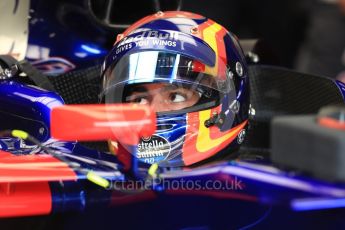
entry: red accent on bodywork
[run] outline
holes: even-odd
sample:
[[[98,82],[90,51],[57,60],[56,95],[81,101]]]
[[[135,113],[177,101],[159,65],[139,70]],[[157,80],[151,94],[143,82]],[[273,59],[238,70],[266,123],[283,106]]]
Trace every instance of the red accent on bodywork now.
[[[344,130],[345,130],[345,123],[335,119],[327,117],[323,117],[318,119],[318,123],[322,126],[333,129]]]
[[[146,190],[148,191],[143,191],[142,193],[136,194],[131,194],[120,192],[113,192],[111,198],[110,206],[126,205],[136,203],[145,201],[155,199],[157,196],[155,192],[151,190]]]
[[[166,194],[175,195],[181,195],[188,196],[186,195],[199,196],[204,196],[217,198],[224,199],[230,199],[247,201],[252,202],[258,202],[258,198],[254,196],[250,195],[243,194],[236,192],[221,192],[217,191],[199,190],[190,190],[182,189],[180,190],[168,190],[167,189]]]
[[[53,108],[51,115],[51,134],[54,138],[66,141],[82,140],[85,141],[108,140],[119,140],[123,143],[131,145],[137,144],[141,136],[150,136],[156,131],[156,113],[148,106],[143,106],[135,104],[111,104],[103,105],[97,104],[95,105],[66,105]]]
[[[4,151],[0,151],[0,183],[9,182],[9,183],[20,182],[27,182],[48,181],[71,180],[76,180],[77,176],[73,170],[65,163],[49,155],[44,154],[36,155],[13,155]]]
[[[52,201],[50,188],[48,182],[37,182],[35,183],[0,183],[0,217],[16,217],[23,216],[42,215],[49,214],[52,209]]]
[[[132,158],[134,157],[129,151],[128,153],[128,149],[124,147],[119,143],[118,144],[118,150],[115,154],[120,162],[124,165],[123,166],[124,171],[130,171],[130,170],[132,167]]]

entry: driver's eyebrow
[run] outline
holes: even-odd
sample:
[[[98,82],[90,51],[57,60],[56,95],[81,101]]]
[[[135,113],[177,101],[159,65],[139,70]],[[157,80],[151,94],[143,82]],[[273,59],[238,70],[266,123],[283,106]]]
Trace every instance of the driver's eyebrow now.
[[[187,89],[188,91],[188,88],[183,86],[184,85],[169,84],[168,84],[164,86],[163,90],[165,91],[170,90],[172,90],[181,89],[179,88],[183,89]]]
[[[125,100],[126,101],[132,100],[135,97],[139,95],[133,95],[134,93],[138,93],[142,96],[146,95],[148,92],[147,88],[146,88],[142,86],[137,86],[131,89],[126,93]]]
[[[129,93],[137,92],[141,93],[148,92],[147,88],[142,86],[137,86],[131,89]]]

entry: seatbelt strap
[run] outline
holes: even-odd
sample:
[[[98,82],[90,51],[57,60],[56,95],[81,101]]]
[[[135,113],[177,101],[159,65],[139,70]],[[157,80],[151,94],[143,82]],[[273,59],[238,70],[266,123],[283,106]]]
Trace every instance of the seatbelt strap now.
[[[30,79],[39,87],[49,91],[55,91],[55,89],[49,78],[40,72],[33,66],[27,61],[25,60],[18,62],[16,59],[9,55],[0,55],[0,66],[4,66],[2,68],[4,72],[6,69],[15,71],[13,70],[17,69],[13,67],[16,67],[21,72],[26,74],[29,79]],[[15,74],[14,72],[13,75]]]
[[[53,85],[47,76],[46,76],[39,71],[27,61],[25,60],[18,62],[18,66],[20,71],[26,74],[37,86],[47,90],[50,91],[55,91],[55,89]]]
[[[1,61],[3,65],[4,64],[6,66],[1,65],[1,63],[0,64],[3,68],[8,68],[16,64],[17,64],[18,61],[16,59],[9,55],[0,55],[0,63]]]

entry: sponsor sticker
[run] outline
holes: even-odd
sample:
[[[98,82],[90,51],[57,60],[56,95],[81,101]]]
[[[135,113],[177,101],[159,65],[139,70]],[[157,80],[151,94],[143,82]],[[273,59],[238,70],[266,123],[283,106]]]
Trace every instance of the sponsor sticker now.
[[[157,135],[153,135],[153,136],[141,139],[137,147],[137,158],[142,161],[146,163],[150,163],[150,164],[161,161],[167,158],[171,150],[171,146],[168,140],[163,137]]]

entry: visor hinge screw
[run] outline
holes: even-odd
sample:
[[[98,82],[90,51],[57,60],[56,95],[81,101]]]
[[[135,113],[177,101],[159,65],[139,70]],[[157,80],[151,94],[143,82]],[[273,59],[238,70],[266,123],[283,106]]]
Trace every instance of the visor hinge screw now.
[[[208,128],[215,125],[220,128],[221,128],[224,123],[225,119],[225,114],[221,113],[220,114],[216,113],[213,113],[213,116],[205,121],[204,125]]]
[[[244,72],[242,65],[240,62],[236,62],[236,67],[235,65],[237,75],[241,77],[243,76]]]
[[[199,32],[198,26],[193,26],[190,31],[192,35],[193,34],[198,34]]]
[[[161,11],[158,11],[155,15],[157,17],[161,17],[165,14]]]

